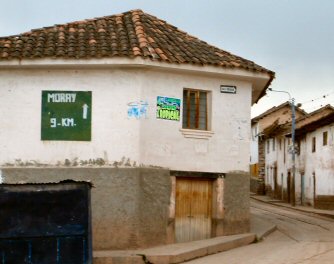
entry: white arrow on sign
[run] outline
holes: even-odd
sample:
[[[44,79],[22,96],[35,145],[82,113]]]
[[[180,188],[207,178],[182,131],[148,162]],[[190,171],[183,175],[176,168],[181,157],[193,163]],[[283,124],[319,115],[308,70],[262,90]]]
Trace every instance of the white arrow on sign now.
[[[83,119],[87,119],[88,110],[88,106],[89,105],[85,104],[81,107],[83,108]]]

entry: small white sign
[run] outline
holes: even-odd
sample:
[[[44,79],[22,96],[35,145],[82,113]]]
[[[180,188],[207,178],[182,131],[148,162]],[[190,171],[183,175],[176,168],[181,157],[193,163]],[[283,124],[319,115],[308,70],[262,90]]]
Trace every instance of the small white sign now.
[[[237,87],[236,86],[228,85],[221,85],[220,88],[220,92],[223,93],[236,94],[237,90]]]

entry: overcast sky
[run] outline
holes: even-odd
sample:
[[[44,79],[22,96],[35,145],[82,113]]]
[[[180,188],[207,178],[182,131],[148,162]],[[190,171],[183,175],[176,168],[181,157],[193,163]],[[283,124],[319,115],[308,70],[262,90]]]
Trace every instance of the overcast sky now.
[[[312,111],[328,103],[334,103],[334,1],[330,0],[205,0],[170,0],[166,1],[148,0],[137,1],[132,0],[1,0],[0,36],[5,36],[22,33],[37,28],[91,18],[115,14],[139,8],[146,12],[156,16],[191,34],[211,44],[245,58],[276,72],[276,78],[272,84],[273,89],[289,91],[298,103],[303,103],[305,111]],[[286,94],[272,92],[259,101],[252,109],[252,117],[275,105],[282,103],[289,99]]]

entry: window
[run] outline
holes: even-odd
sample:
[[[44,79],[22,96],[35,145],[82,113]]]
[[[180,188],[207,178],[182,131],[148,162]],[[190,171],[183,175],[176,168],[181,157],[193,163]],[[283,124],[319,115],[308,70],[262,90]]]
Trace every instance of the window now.
[[[326,131],[324,132],[323,133],[323,146],[327,145],[328,143],[328,132]]]
[[[301,140],[299,139],[295,141],[297,142],[296,154],[299,155],[300,155],[301,149]]]
[[[270,151],[270,140],[269,138],[266,142],[267,146],[267,153],[271,152]]]
[[[284,150],[283,151],[284,155],[283,160],[284,158],[284,164],[286,161],[286,140],[284,137],[283,146]]]
[[[183,94],[183,123],[182,127],[186,129],[208,130],[208,106],[207,102],[208,98],[208,93],[210,92],[205,91],[188,89],[184,89]]]
[[[282,139],[280,137],[279,142],[279,150],[282,150],[281,143],[282,145]]]
[[[271,139],[273,140],[272,150],[275,151],[275,145],[276,141],[275,143],[275,138]]]
[[[316,138],[314,137],[312,137],[312,152],[315,152],[316,150]]]

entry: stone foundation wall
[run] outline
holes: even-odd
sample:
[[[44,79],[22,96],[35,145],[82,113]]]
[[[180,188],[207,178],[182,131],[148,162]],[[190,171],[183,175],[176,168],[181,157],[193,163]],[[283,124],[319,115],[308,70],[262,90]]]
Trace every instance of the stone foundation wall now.
[[[224,235],[229,235],[236,234],[245,233],[250,231],[250,200],[249,195],[250,185],[249,174],[241,172],[237,172],[233,173],[228,173],[225,175],[224,184]]]
[[[91,198],[92,220],[93,250],[137,249],[172,243],[174,239],[174,221],[175,201],[170,198],[174,196],[172,184],[174,177],[170,177],[170,171],[166,169],[144,168],[116,168],[112,167],[78,168],[55,167],[31,168],[0,168],[3,183],[55,183],[66,180],[83,181],[88,181],[92,183]],[[212,222],[213,228],[212,236],[239,234],[249,232],[250,228],[249,197],[249,191],[250,187],[249,174],[241,172],[226,173],[224,178],[217,178],[214,182],[214,197]]]
[[[250,180],[250,191],[259,195],[263,195],[265,194],[264,189],[265,191],[264,184],[264,183],[262,179],[251,177]]]
[[[314,208],[319,209],[330,210],[334,210],[334,196],[330,195],[317,195],[315,200],[314,203]]]
[[[89,181],[94,185],[91,192],[93,250],[116,249],[126,249],[143,248],[167,243],[168,205],[169,207],[171,188],[171,180],[169,174],[169,170],[145,168],[3,168],[1,171],[4,183],[38,183],[59,182],[64,180]]]

